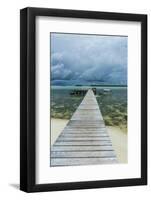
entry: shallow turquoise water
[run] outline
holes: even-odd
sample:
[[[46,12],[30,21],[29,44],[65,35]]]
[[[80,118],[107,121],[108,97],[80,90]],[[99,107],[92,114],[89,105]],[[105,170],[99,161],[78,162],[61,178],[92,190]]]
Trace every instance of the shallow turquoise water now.
[[[97,89],[97,93],[96,97],[101,111],[105,121],[107,125],[118,125],[122,124],[126,125],[127,123],[127,87],[96,87]],[[70,93],[75,89],[87,89],[91,87],[67,86],[54,86],[52,87],[51,88],[51,117],[53,117],[63,119],[70,119],[70,118],[79,105],[83,98],[83,96],[78,97],[76,96],[71,96]],[[109,89],[112,91],[111,92],[104,94],[105,93],[102,94],[103,89]]]

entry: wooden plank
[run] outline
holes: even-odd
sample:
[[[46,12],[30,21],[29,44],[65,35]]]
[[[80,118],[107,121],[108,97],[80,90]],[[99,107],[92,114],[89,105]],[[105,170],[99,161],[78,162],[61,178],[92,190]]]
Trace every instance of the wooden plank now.
[[[82,123],[83,121],[83,120],[87,123],[92,123],[96,122],[97,123],[98,122],[101,126],[101,120],[104,120],[98,115],[100,114],[95,114],[95,112],[93,116],[90,116],[90,114],[88,112],[87,115],[77,114],[72,117],[71,121],[75,121],[78,122],[78,121]],[[82,121],[81,119],[82,117]],[[95,115],[97,116],[94,116]]]
[[[110,164],[117,163],[117,159],[115,157],[113,158],[95,158],[91,157],[93,158],[52,158],[51,161],[51,166],[71,166],[75,165],[73,166],[80,165],[78,166],[83,165],[87,165],[102,164]]]
[[[65,132],[61,132],[63,133],[59,136],[63,135],[62,136],[66,135],[64,136],[69,135],[75,135],[79,136],[77,135],[81,136],[79,135],[87,136],[85,135],[92,136],[96,136],[94,135],[99,136],[100,136],[100,137],[104,135],[108,135],[109,136],[107,132],[100,132],[102,133],[96,132],[91,132],[93,131],[87,132],[82,132],[78,131],[80,132],[72,131],[69,131]]]
[[[62,142],[60,141],[66,142],[70,142],[68,141],[73,142],[81,141],[84,142],[92,142],[96,141],[100,142],[105,141],[110,141],[110,138],[108,137],[59,137],[58,140],[58,142]]]
[[[102,151],[100,150],[105,151],[113,151],[113,149],[111,145],[103,146],[98,145],[96,146],[90,146],[92,145],[88,146],[59,146],[53,145],[53,148],[52,146],[51,151],[80,151],[78,152],[83,151]]]
[[[65,127],[67,128],[64,128],[63,132],[70,131],[76,131],[85,132],[83,131],[88,132],[106,132],[107,131],[105,127],[95,128],[90,127],[86,128],[87,127],[83,128],[82,127],[77,129],[76,130],[76,126],[75,128],[71,127],[72,128],[69,127]]]
[[[115,157],[115,155],[114,151],[82,151],[84,152],[76,151],[72,152],[71,150],[71,152],[57,151],[52,151],[51,156],[51,158],[61,158],[59,157],[66,158],[86,158],[84,157],[89,158],[93,157],[98,158],[114,157]]]
[[[75,137],[74,136],[80,137],[78,136],[86,136],[84,137],[88,136],[89,138],[89,136],[93,137],[97,136],[95,137],[103,137],[108,136],[108,137],[110,136],[106,133],[108,132],[97,133],[99,132],[93,132],[95,133],[89,132],[81,132],[83,133],[77,132],[65,132],[67,133],[63,132],[59,137],[63,136],[64,137],[73,137],[71,136]]]
[[[95,164],[102,164],[117,163],[117,159],[114,151],[112,145],[111,141],[106,129],[103,118],[101,113],[96,99],[92,91],[93,90],[88,90],[86,95],[66,126],[54,144],[51,148],[51,166],[65,166]]]
[[[93,137],[91,138],[95,137],[99,138],[100,137],[109,137],[107,133],[105,134],[94,134],[96,133],[90,134],[92,133],[88,134],[84,133],[85,134],[81,133],[75,133],[77,134],[71,133],[65,133],[67,134],[64,133],[59,136],[60,137],[70,137],[71,138],[78,137],[76,138],[81,137]]]
[[[82,119],[78,120],[80,119],[76,120],[73,119],[73,117],[71,121],[70,119],[70,126],[74,125],[78,125],[78,124],[82,126],[82,125],[85,126],[90,125],[88,126],[95,125],[101,127],[106,125],[104,124],[103,120],[99,119],[98,121],[95,117],[95,120],[93,120],[94,118],[94,116],[91,117],[91,122],[90,119],[90,117],[89,119],[86,115],[85,118],[85,120],[81,120]],[[88,118],[89,120],[86,119]],[[84,123],[82,122],[84,121]]]
[[[91,146],[95,145],[93,146],[98,145],[107,145],[112,143],[109,141],[71,141],[73,142],[67,141],[62,142],[64,141],[59,142],[58,140],[54,143],[57,145],[78,145],[76,146],[85,145],[91,145]]]
[[[103,132],[107,133],[107,131],[105,128],[93,129],[95,128],[91,129],[93,128],[86,129],[82,128],[84,129],[78,129],[80,130],[74,129],[66,128],[61,132],[64,133],[68,132],[75,133],[105,133]]]

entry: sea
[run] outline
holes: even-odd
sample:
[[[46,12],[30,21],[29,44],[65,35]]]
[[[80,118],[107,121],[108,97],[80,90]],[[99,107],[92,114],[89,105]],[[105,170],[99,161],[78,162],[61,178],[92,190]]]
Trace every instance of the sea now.
[[[50,98],[51,112],[51,117],[63,119],[70,119],[72,115],[75,111],[81,102],[84,97],[85,96],[79,96],[71,95],[71,93],[75,90],[86,90],[90,88],[96,88],[97,93],[96,94],[96,98],[101,111],[103,116],[105,119],[106,123],[110,123],[107,125],[112,125],[127,124],[127,87],[125,86],[119,87],[121,86],[67,86],[51,86]]]

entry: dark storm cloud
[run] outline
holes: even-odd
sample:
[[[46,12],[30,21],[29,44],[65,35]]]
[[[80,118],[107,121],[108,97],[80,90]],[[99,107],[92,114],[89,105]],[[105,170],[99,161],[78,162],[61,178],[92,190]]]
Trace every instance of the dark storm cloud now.
[[[127,37],[109,36],[84,35],[68,34],[57,34],[53,33],[51,36],[51,66],[52,80],[62,80],[71,82],[75,80],[81,81],[81,82],[85,81],[90,82],[101,82],[117,84],[127,84]]]

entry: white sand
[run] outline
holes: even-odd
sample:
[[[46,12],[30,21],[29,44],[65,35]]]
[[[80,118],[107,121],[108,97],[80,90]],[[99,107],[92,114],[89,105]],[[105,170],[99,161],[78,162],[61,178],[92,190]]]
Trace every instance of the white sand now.
[[[59,119],[51,118],[51,145],[53,145],[56,140],[64,128],[68,122],[70,120]]]
[[[126,133],[119,128],[120,127],[107,126],[107,129],[112,142],[113,147],[116,153],[119,163],[126,163],[127,161],[127,133]],[[61,132],[67,124],[69,120],[59,119],[52,118],[51,121],[51,145],[53,145],[56,140],[57,139]]]
[[[107,129],[111,139],[113,147],[115,151],[119,162],[122,163],[127,163],[128,158],[127,157],[127,133],[121,130],[119,127],[107,126]]]

